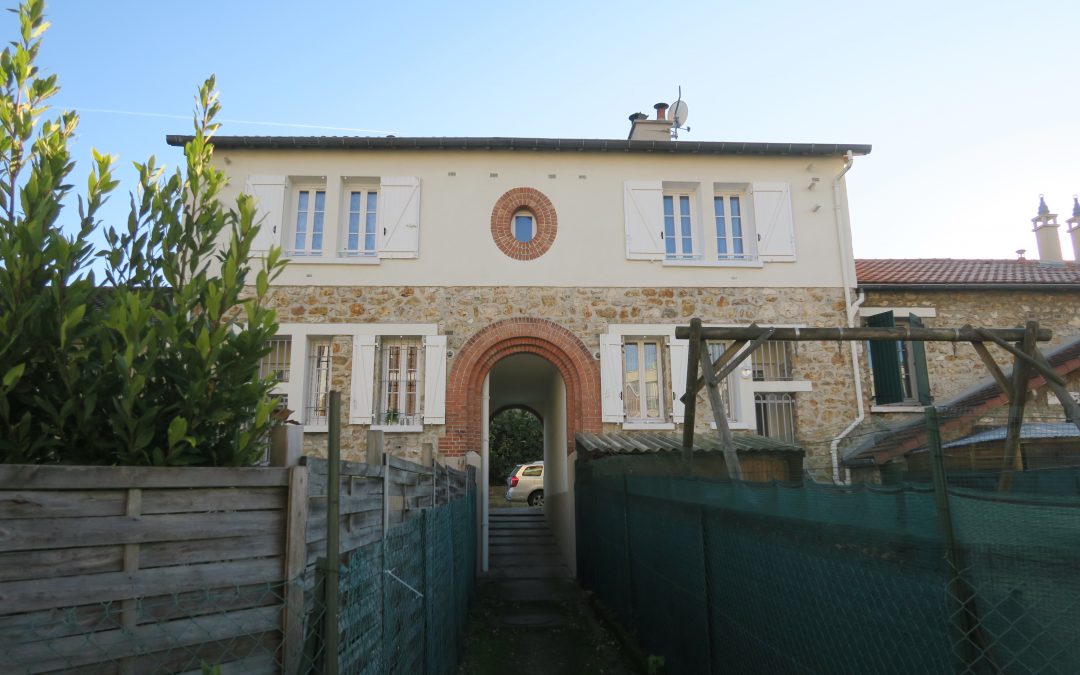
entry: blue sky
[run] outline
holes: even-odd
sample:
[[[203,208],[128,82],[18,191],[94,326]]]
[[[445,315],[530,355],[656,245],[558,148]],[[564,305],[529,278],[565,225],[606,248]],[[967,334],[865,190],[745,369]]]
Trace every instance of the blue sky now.
[[[39,65],[59,75],[62,91],[53,104],[83,112],[75,150],[77,186],[83,184],[92,147],[120,157],[124,191],[135,186],[130,162],[153,156],[173,167],[182,159],[177,150],[164,145],[165,133],[187,133],[195,88],[209,73],[217,74],[226,134],[480,136],[626,138],[629,114],[675,98],[679,84],[690,109],[688,140],[871,143],[875,149],[848,176],[857,257],[1014,257],[1017,248],[1037,250],[1030,225],[1041,192],[1063,223],[1080,188],[1080,39],[1080,3],[1067,1],[1005,2],[693,2],[394,3],[237,1],[53,0],[46,9],[53,26],[46,36]],[[127,198],[117,194],[106,217],[122,220]],[[247,124],[233,120],[335,127],[339,130]],[[3,34],[14,37],[15,21],[7,16]],[[178,118],[118,114],[104,110],[165,115]],[[1062,231],[1063,252],[1071,259],[1071,247]]]

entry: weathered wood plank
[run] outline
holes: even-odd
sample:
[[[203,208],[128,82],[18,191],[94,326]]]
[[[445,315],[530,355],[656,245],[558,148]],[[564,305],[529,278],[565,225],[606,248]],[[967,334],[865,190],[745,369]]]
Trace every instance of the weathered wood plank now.
[[[261,653],[241,659],[226,662],[214,661],[214,663],[220,664],[219,675],[278,675],[282,672],[273,651],[272,646],[262,642],[263,651],[270,653]],[[182,672],[178,675],[204,675],[205,671],[200,668]],[[173,672],[171,669],[163,672]]]
[[[123,563],[123,546],[108,546],[41,550],[0,553],[0,582],[27,579],[49,578],[106,572],[121,571]]]
[[[26,580],[0,583],[0,607],[6,613],[26,612],[61,607],[75,606],[157,595],[164,589],[177,593],[235,585],[238,579],[248,583],[280,581],[283,575],[283,561],[280,557],[186,566],[162,567],[131,572],[115,572],[54,579]]]
[[[267,467],[165,467],[48,466],[44,465],[0,465],[0,488],[7,490],[55,489],[84,489],[88,484],[103,489],[197,487],[195,488],[226,487],[288,486],[288,469]]]
[[[139,567],[150,568],[208,562],[218,562],[280,555],[284,547],[284,532],[279,531],[266,534],[172,542],[150,543],[141,545]]]
[[[433,469],[429,466],[425,466],[391,455],[389,457],[389,463],[391,467],[400,470],[423,475],[431,475]]]
[[[306,467],[296,467],[291,470],[288,497],[288,513],[286,533],[285,566],[285,599],[281,618],[283,649],[283,673],[297,673],[304,648],[304,628],[305,616],[303,612],[304,600],[300,577],[305,569],[308,504],[308,471]]]
[[[120,627],[121,615],[118,606],[95,604],[75,607],[50,609],[46,610],[6,615],[0,615],[0,653],[6,651],[11,645],[59,638],[74,635],[104,631]]]
[[[143,514],[194,513],[213,511],[235,511],[285,509],[287,499],[287,490],[279,487],[248,487],[236,488],[145,490],[143,496]]]
[[[17,518],[62,517],[87,517],[123,515],[127,493],[121,490],[65,490],[61,491],[43,490],[0,490],[0,519]]]
[[[0,655],[0,665],[5,666],[4,672],[20,672],[39,673],[85,665],[211,641],[221,641],[252,634],[277,630],[279,608],[271,606],[228,613],[185,618],[177,621],[139,626],[130,630],[115,630],[94,634],[90,637],[80,635],[44,642],[14,645]]]
[[[131,517],[107,517],[84,519],[14,519],[0,523],[0,552],[99,545],[142,543],[241,536],[259,534],[282,529],[284,525],[284,511],[268,511],[222,512],[196,514],[174,514]]]
[[[997,341],[992,338],[1010,342],[1020,342],[1024,336],[1024,329],[1018,328],[1002,329],[940,328],[890,327],[843,327],[837,328],[815,327],[798,328],[775,328],[771,339],[777,341],[925,341],[970,342]],[[703,340],[753,340],[761,334],[762,327],[703,327],[700,332]],[[1050,341],[1053,335],[1050,329],[1039,329],[1035,338],[1040,342]],[[677,326],[675,332],[676,339],[689,339],[690,326]]]

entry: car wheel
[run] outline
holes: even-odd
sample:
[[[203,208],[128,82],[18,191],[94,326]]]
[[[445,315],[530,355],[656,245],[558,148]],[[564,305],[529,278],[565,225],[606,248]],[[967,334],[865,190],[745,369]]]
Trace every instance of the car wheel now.
[[[530,494],[528,501],[529,506],[544,506],[544,495],[543,490],[538,490]]]

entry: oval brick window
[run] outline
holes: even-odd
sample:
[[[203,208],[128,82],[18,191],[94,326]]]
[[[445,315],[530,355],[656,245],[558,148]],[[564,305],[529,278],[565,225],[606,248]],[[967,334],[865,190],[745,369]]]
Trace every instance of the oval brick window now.
[[[532,260],[544,254],[554,242],[557,231],[557,216],[551,201],[541,192],[532,188],[519,187],[509,190],[498,199],[491,213],[491,231],[494,242],[505,255],[518,260]]]

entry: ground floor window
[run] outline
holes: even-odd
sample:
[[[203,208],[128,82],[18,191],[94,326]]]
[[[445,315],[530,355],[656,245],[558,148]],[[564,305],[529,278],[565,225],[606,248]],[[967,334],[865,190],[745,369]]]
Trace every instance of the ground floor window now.
[[[795,398],[793,394],[787,393],[756,393],[754,397],[755,406],[756,430],[759,435],[791,443],[795,443]]]
[[[331,385],[332,347],[330,339],[317,339],[309,343],[307,402],[304,419],[306,424],[316,426],[325,426],[328,422],[328,401]]]
[[[422,421],[420,392],[422,387],[422,340],[417,337],[403,337],[401,338],[383,338],[380,347],[380,376],[378,388],[379,396],[378,418],[375,423],[386,426],[421,426]]]
[[[663,387],[662,367],[660,358],[662,341],[656,339],[640,338],[626,338],[623,347],[623,379],[624,385],[623,398],[627,421],[658,421],[664,419],[663,398],[661,394]]]

